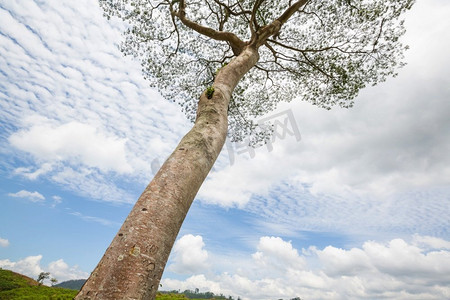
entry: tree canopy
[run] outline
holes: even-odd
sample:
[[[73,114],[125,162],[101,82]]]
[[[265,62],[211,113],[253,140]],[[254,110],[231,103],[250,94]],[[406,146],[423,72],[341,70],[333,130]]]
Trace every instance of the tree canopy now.
[[[264,0],[99,0],[108,17],[117,16],[129,23],[121,49],[124,53],[138,57],[141,61],[143,73],[153,87],[157,88],[166,99],[177,102],[190,120],[194,120],[199,95],[213,82],[216,72],[256,38],[264,27],[279,22],[282,27],[259,46],[260,60],[236,87],[229,108],[229,136],[234,140],[241,140],[249,135],[252,144],[266,139],[269,128],[258,128],[255,118],[274,109],[279,102],[298,98],[327,109],[335,105],[347,108],[351,106],[360,89],[384,80],[390,75],[395,75],[395,69],[403,65],[403,54],[406,47],[398,40],[405,31],[400,15],[411,7],[415,0],[281,0],[276,2]]]

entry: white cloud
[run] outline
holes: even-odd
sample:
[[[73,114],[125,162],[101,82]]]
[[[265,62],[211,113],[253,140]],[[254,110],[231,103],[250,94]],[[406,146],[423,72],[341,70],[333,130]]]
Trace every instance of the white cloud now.
[[[12,197],[21,198],[23,198],[28,200],[32,202],[41,202],[45,201],[45,197],[43,195],[36,191],[32,192],[24,190],[21,190],[21,191],[14,193],[9,193],[8,195]]]
[[[243,299],[262,300],[299,297],[309,299],[440,299],[447,299],[450,295],[448,283],[450,279],[450,250],[435,250],[425,245],[421,247],[414,245],[414,240],[430,238],[417,236],[412,237],[413,242],[409,243],[402,239],[394,239],[386,243],[370,241],[366,242],[359,248],[344,249],[328,246],[321,250],[314,247],[304,249],[300,252],[289,243],[277,237],[262,237],[257,247],[258,251],[252,257],[255,264],[254,278],[250,278],[233,269],[219,274],[198,274],[183,280],[164,278],[162,282],[164,289],[198,289],[228,295],[239,296]],[[262,255],[268,259],[278,263],[277,267],[281,270],[273,276],[274,264],[260,264]],[[434,242],[444,246],[448,241],[433,237]]]
[[[34,256],[29,256],[23,259],[16,261],[11,261],[8,259],[0,260],[0,267],[4,269],[12,270],[13,271],[30,277],[36,279],[38,275],[42,272],[50,272],[50,277],[55,278],[60,282],[68,280],[77,279],[84,279],[88,277],[89,273],[79,270],[78,266],[70,266],[62,259],[57,260],[49,263],[50,264],[46,267],[41,266],[42,255],[38,255]]]
[[[418,274],[427,279],[443,280],[442,279],[450,280],[450,251],[440,251],[432,250],[428,252],[423,251],[426,249],[411,245],[401,239],[395,239],[390,241],[387,245],[374,242],[366,242],[363,246],[363,250],[368,256],[372,265],[381,273],[408,278],[414,278],[413,273]]]
[[[428,247],[432,249],[443,249],[450,250],[450,241],[446,241],[439,238],[434,237],[430,236],[425,236],[415,235],[413,240],[413,244],[417,246],[421,246]]]
[[[19,131],[10,136],[9,141],[15,147],[31,154],[39,161],[67,161],[73,164],[81,163],[90,167],[96,167],[103,171],[114,171],[120,173],[128,173],[133,170],[127,161],[125,144],[126,140],[106,135],[91,125],[74,122],[58,125],[51,124],[50,120],[40,119],[37,123],[35,117],[29,129]],[[27,176],[34,178],[41,174],[51,170],[48,163],[36,171]]]
[[[40,176],[46,174],[51,171],[52,171],[53,167],[54,166],[50,163],[43,163],[40,167],[33,171],[32,171],[30,167],[21,167],[14,169],[14,173],[25,177],[28,179],[33,180],[37,179]]]
[[[204,244],[202,236],[196,236],[189,234],[183,236],[177,240],[173,248],[173,263],[169,266],[169,270],[178,273],[182,274],[191,273],[197,273],[205,269],[208,265],[208,252],[204,248],[205,244]]]
[[[111,179],[98,171],[94,169],[84,168],[72,168],[67,166],[63,166],[51,175],[50,179],[54,182],[60,184],[69,189],[83,196],[101,201],[113,203],[132,203],[136,200],[137,196],[133,196],[133,194],[118,187],[114,183]]]
[[[277,186],[273,187],[268,196],[262,197],[254,197],[244,209],[259,216],[254,221],[260,231],[273,235],[280,235],[295,236],[305,231],[333,232],[353,236],[369,236],[376,239],[419,233],[422,235],[445,236],[449,233],[448,218],[450,207],[449,188],[419,189],[382,198],[377,197],[322,195],[312,195],[308,187],[294,180],[284,182]]]
[[[62,203],[62,198],[60,196],[54,195],[53,197],[52,195],[53,202],[51,206],[53,208],[57,206],[57,205]]]
[[[213,280],[209,280],[202,274],[200,275],[195,275],[191,276],[184,281],[171,279],[164,279],[160,282],[162,282],[163,290],[178,290],[182,291],[190,289],[191,290],[195,290],[197,287],[201,291],[205,292],[208,291],[214,291],[214,293],[218,294],[222,292],[221,286],[219,282]]]
[[[255,150],[255,155],[253,159],[245,158],[245,156],[239,157],[233,165],[229,165],[222,169],[220,169],[216,172],[211,172],[202,186],[199,192],[199,197],[204,203],[217,204],[226,207],[236,207],[243,208],[249,201],[253,195],[267,195],[271,187],[278,180],[293,174],[286,166],[287,162],[283,162],[276,151],[272,152],[268,154],[266,148],[264,147]],[[223,154],[227,154],[225,150],[220,158],[222,164],[229,164],[228,158]],[[237,154],[228,154],[232,156]]]
[[[42,177],[76,193],[103,201],[128,203],[137,199],[133,192],[122,190],[115,182],[131,182],[146,183],[152,176],[150,164],[156,157],[162,162],[176,144],[182,134],[188,130],[187,122],[176,105],[165,100],[143,79],[139,62],[123,56],[117,48],[118,38],[125,25],[115,20],[107,21],[98,5],[87,0],[76,2],[32,2],[20,0],[4,3],[0,9],[0,31],[5,34],[0,35],[0,80],[3,84],[0,93],[0,117],[6,124],[0,134],[3,141],[10,139],[10,144],[2,148],[1,153],[15,161],[12,166],[5,160],[0,160],[2,165],[27,179],[34,180]],[[89,178],[84,178],[86,169],[92,169]],[[32,155],[24,155],[17,148]],[[69,180],[66,170],[71,169]]]
[[[370,270],[371,266],[369,259],[366,253],[361,249],[357,248],[353,248],[349,250],[346,250],[330,246],[326,246],[321,252],[313,248],[323,265],[326,273],[331,276],[354,276],[360,273],[365,271]]]
[[[44,272],[40,265],[40,262],[42,258],[42,255],[35,256],[29,256],[23,259],[16,262],[12,261],[8,259],[0,260],[0,267],[4,269],[8,269],[22,274],[28,276],[32,278],[36,278],[42,272]]]
[[[268,236],[260,238],[257,248],[258,251],[252,255],[253,260],[260,265],[265,269],[269,269],[272,275],[276,274],[276,270],[283,272],[285,272],[287,268],[302,268],[305,264],[304,259],[300,257],[296,249],[293,248],[291,242],[287,242],[278,237],[266,237]]]
[[[0,247],[5,247],[5,248],[9,246],[10,244],[9,240],[7,239],[0,238]]]
[[[51,277],[58,279],[58,281],[72,280],[79,279],[86,279],[89,277],[89,273],[80,270],[78,266],[77,265],[73,266],[69,266],[63,259],[58,259],[60,260],[54,261],[49,263],[48,268],[47,270],[51,273]]]

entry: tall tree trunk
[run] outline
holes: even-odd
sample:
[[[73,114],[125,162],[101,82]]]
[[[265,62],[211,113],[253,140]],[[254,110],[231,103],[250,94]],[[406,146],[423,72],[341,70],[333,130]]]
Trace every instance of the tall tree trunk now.
[[[259,57],[256,47],[247,46],[240,54],[218,73],[213,85],[214,92],[210,100],[203,92],[199,102],[196,121],[193,127],[183,138],[175,150],[163,165],[138,200],[101,260],[75,299],[155,299],[160,280],[171,250],[186,215],[195,196],[218,156],[225,142],[228,124],[227,117],[228,106],[233,90],[239,81],[256,63]]]

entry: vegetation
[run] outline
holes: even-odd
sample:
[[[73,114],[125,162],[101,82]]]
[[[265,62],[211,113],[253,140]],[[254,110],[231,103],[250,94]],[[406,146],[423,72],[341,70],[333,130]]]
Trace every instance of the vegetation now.
[[[171,293],[166,293],[158,292],[156,298],[156,299],[161,300],[184,300],[189,299],[183,294],[175,293],[169,292]]]
[[[37,282],[40,284],[38,285],[42,285],[44,280],[50,278],[50,272],[42,272],[38,275]]]
[[[1,296],[1,292],[19,288],[38,285],[38,282],[30,278],[14,272],[8,270],[4,270],[0,269],[0,294]]]
[[[54,288],[41,285],[42,286],[35,286],[19,288],[11,290],[5,291],[0,292],[0,299],[5,300],[13,299],[16,300],[70,300],[74,298],[78,291],[58,288]]]
[[[42,285],[37,281],[23,275],[7,270],[0,270],[0,299],[5,300],[13,299],[16,300],[45,300],[66,300],[73,299],[77,293],[77,290],[72,290],[60,288],[50,287]]]
[[[223,294],[219,295],[215,295],[214,293],[210,292],[206,292],[202,293],[198,291],[198,289],[194,290],[196,291],[186,290],[184,292],[180,293],[179,292],[174,290],[169,292],[159,292],[157,298],[155,299],[162,299],[166,300],[177,299],[192,299],[196,300],[205,299],[213,299],[217,300],[222,299],[234,300],[235,299],[231,296],[226,297]],[[164,298],[164,297],[168,297],[169,298]]]

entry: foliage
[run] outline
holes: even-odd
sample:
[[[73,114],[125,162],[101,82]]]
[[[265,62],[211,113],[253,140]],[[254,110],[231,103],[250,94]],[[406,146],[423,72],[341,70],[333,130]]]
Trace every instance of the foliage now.
[[[164,293],[158,292],[156,298],[156,299],[161,300],[184,300],[188,299],[184,294],[172,293]]]
[[[213,86],[209,86],[206,90],[206,95],[208,99],[211,99],[214,93],[214,91],[215,91]]]
[[[48,272],[41,272],[38,276],[37,281],[39,284],[43,284],[43,282],[44,280],[49,278],[50,277],[50,273]]]
[[[254,144],[268,137],[264,128],[258,128],[254,119],[274,109],[279,102],[299,98],[327,109],[335,105],[347,108],[351,106],[360,89],[368,85],[376,84],[395,74],[395,70],[403,65],[403,53],[406,48],[399,39],[405,32],[401,15],[412,6],[414,0],[281,0],[277,2],[261,0],[99,0],[107,17],[118,16],[129,24],[121,50],[140,59],[144,75],[153,87],[157,87],[164,97],[179,103],[189,119],[195,120],[198,97],[205,88],[213,84],[216,71],[240,53],[242,47],[254,41],[262,29],[281,20],[283,26],[264,42],[259,48],[260,60],[235,89],[229,108],[229,134],[233,140],[241,140],[248,136]],[[284,13],[294,6],[299,7],[287,21],[283,19]]]
[[[57,284],[58,280],[55,278],[51,278],[50,281],[51,281],[51,285],[53,286]]]

